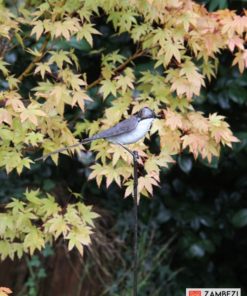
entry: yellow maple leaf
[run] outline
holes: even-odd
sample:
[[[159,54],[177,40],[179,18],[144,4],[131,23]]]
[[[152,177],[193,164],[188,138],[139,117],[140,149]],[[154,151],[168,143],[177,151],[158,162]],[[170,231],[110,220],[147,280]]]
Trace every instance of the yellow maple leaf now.
[[[176,112],[171,110],[172,109],[165,109],[167,110],[163,110],[163,111],[165,115],[165,125],[166,125],[172,129],[170,130],[176,130],[178,128],[182,129],[183,127],[183,123],[182,119],[183,119],[181,115],[180,114]]]
[[[35,35],[34,34],[36,35],[36,40],[39,40],[44,30],[44,25],[42,21],[41,20],[37,20],[32,23],[34,26],[31,32],[31,35]]]
[[[10,113],[5,109],[4,108],[0,108],[0,125],[3,121],[4,122],[10,125],[12,124],[12,117]]]
[[[84,106],[85,100],[90,101],[92,101],[92,99],[87,95],[85,91],[81,90],[77,91],[74,91],[71,105],[74,106],[76,105],[74,104],[78,104],[78,106],[82,109],[80,110],[84,111]]]
[[[40,105],[35,103],[31,103],[28,107],[23,110],[20,115],[21,122],[26,122],[24,121],[28,120],[33,123],[33,124],[37,126],[38,124],[38,118],[36,117],[45,117],[47,116],[45,112],[40,109]]]
[[[9,296],[7,295],[12,294],[12,290],[7,287],[0,287],[0,296]]]

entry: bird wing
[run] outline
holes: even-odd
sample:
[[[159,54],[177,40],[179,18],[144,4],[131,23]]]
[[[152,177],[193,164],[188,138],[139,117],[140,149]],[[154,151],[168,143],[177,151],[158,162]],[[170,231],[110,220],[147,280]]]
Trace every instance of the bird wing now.
[[[129,132],[135,129],[138,123],[138,118],[135,116],[133,116],[129,118],[124,120],[112,127],[104,131],[100,132],[96,134],[90,138],[88,139],[93,140],[103,138],[109,138],[109,137],[121,135],[121,134]]]

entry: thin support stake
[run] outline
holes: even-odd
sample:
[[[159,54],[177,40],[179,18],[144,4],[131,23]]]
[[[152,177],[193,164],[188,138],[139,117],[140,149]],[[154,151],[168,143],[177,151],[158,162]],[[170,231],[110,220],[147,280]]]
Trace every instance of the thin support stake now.
[[[123,145],[119,143],[115,143],[118,144],[132,155],[133,159],[133,171],[134,169],[133,175],[134,179],[133,186],[133,198],[134,204],[133,208],[134,224],[134,233],[133,252],[133,258],[134,256],[133,265],[133,296],[137,296],[138,294],[138,160],[139,156],[137,151],[132,151]]]
[[[133,194],[134,205],[133,209],[134,219],[134,255],[133,274],[133,296],[137,296],[138,288],[138,164],[137,160],[139,156],[137,151],[133,151],[133,160],[134,176],[134,180],[133,185],[134,189]]]

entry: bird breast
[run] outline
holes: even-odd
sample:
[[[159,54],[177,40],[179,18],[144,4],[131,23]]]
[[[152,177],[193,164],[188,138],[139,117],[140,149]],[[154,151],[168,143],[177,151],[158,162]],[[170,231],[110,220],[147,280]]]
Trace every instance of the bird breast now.
[[[143,138],[149,130],[153,121],[153,118],[146,118],[148,119],[144,119],[138,122],[136,128],[129,132],[116,136],[108,138],[111,142],[119,143],[123,145],[127,144],[131,144],[136,142]]]

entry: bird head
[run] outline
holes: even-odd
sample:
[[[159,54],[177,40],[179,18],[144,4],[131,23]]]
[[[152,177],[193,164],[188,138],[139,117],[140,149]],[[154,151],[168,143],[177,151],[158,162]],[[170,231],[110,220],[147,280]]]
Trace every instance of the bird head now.
[[[158,118],[154,112],[154,111],[147,107],[142,108],[138,113],[137,116],[142,120],[152,118]]]

